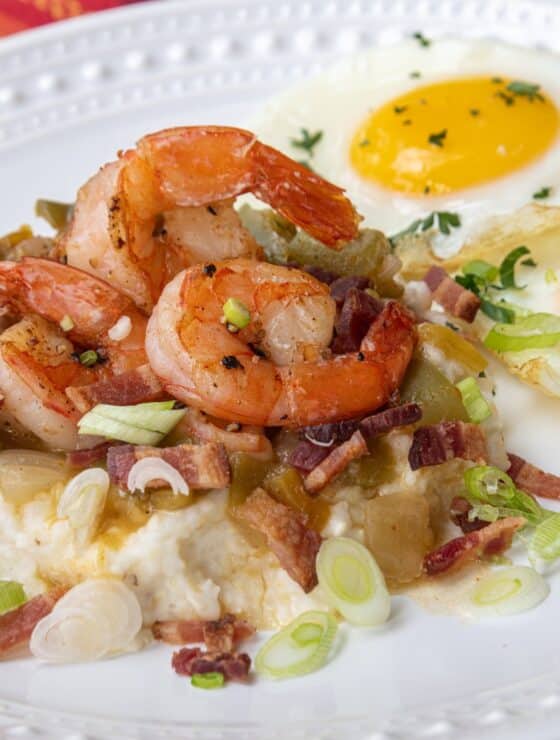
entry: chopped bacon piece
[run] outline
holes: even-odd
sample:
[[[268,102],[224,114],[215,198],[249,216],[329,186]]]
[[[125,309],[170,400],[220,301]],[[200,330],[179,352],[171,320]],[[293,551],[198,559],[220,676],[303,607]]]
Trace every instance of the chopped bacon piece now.
[[[551,499],[560,499],[560,477],[550,473],[545,472],[516,455],[508,452],[508,457],[510,462],[510,466],[507,472],[518,488],[533,495]]]
[[[469,513],[472,507],[467,499],[460,497],[454,497],[451,503],[450,510],[450,517],[454,524],[455,524],[466,534],[470,532],[476,531],[484,527],[488,526],[489,522],[477,518],[473,519],[469,519]]]
[[[358,420],[347,420],[338,422],[322,424],[323,425],[304,427],[301,431],[306,439],[319,445],[330,445],[348,440],[358,427]]]
[[[331,345],[332,351],[337,354],[343,354],[351,352],[357,352],[372,323],[380,314],[383,308],[382,302],[362,291],[352,287],[347,293],[345,300],[335,324],[336,335]]]
[[[369,287],[370,283],[369,279],[363,276],[349,276],[337,278],[330,283],[330,293],[332,298],[334,299],[338,306],[342,306],[350,290],[355,289],[362,291]]]
[[[204,652],[199,648],[183,648],[172,655],[172,666],[177,674],[187,676],[215,672],[222,673],[225,679],[242,682],[247,682],[252,659],[245,653],[217,652]]]
[[[290,453],[288,457],[288,463],[302,472],[308,472],[312,470],[326,458],[332,450],[332,446],[322,446],[314,443],[308,440],[302,440],[297,445]]]
[[[454,571],[472,561],[484,556],[490,557],[503,553],[511,546],[512,539],[515,532],[526,524],[526,520],[521,517],[511,517],[498,520],[478,530],[451,540],[425,556],[424,561],[424,570],[428,575],[433,576]]]
[[[408,458],[411,469],[416,470],[422,467],[438,465],[456,457],[481,463],[485,461],[487,456],[486,438],[484,432],[479,425],[457,421],[448,421],[415,430]]]
[[[473,321],[480,306],[481,301],[473,292],[463,287],[450,277],[443,268],[436,266],[432,266],[424,277],[424,281],[430,289],[434,300],[442,306],[448,313],[470,323]]]
[[[213,423],[201,412],[192,408],[186,408],[184,416],[180,423],[181,427],[192,434],[197,439],[204,442],[213,442],[221,444],[230,452],[243,452],[260,454],[272,456],[272,446],[270,441],[265,435],[263,429],[241,427],[239,431],[229,431]]]
[[[209,650],[224,652],[229,652],[242,641],[252,636],[255,632],[254,627],[244,620],[239,620],[229,613],[222,618],[218,620],[181,620],[159,621],[154,623],[152,630],[155,639],[161,640],[169,644],[178,644],[182,645],[204,642]]]
[[[422,415],[422,409],[417,403],[409,403],[403,405],[390,408],[365,418],[361,421],[359,427],[364,436],[369,438],[378,436],[386,433],[397,427],[404,426],[415,423],[421,419]]]
[[[311,493],[316,493],[322,489],[331,480],[344,470],[351,461],[364,455],[368,454],[369,451],[364,438],[360,431],[356,431],[349,440],[332,449],[328,456],[311,471],[304,480],[304,486]]]
[[[66,589],[58,587],[34,597],[19,607],[0,616],[0,655],[13,649],[27,644],[36,625],[41,619],[49,614],[58,600],[64,595]]]
[[[228,485],[230,481],[230,470],[227,455],[223,446],[215,443],[207,443],[202,445],[182,444],[174,447],[160,448],[147,446],[117,445],[110,447],[107,454],[107,467],[111,480],[122,488],[127,489],[127,483],[130,470],[137,461],[147,457],[157,457],[162,459],[178,470],[190,487],[194,489],[207,489],[222,488]],[[158,488],[169,485],[164,481],[152,481],[149,487]]]
[[[235,514],[265,536],[268,545],[290,577],[300,585],[305,592],[311,591],[317,583],[315,561],[322,539],[316,531],[308,527],[308,516],[275,500],[262,489],[257,488],[237,510]]]
[[[106,442],[89,449],[75,450],[68,453],[67,458],[68,463],[71,467],[82,468],[86,468],[97,462],[104,460],[110,447],[115,445],[115,442]]]
[[[88,411],[94,406],[101,403],[116,405],[132,405],[144,402],[156,401],[163,397],[163,388],[148,364],[112,377],[108,380],[101,381],[83,386],[71,386],[66,389],[66,394],[80,412],[84,413]]]

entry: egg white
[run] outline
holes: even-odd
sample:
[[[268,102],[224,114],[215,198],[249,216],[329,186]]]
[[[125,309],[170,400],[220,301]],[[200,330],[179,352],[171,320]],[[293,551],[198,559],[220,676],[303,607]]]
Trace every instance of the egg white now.
[[[351,140],[360,124],[371,112],[397,96],[415,88],[446,79],[481,75],[509,77],[539,84],[560,110],[560,56],[541,50],[522,48],[494,41],[445,39],[434,41],[425,48],[413,39],[388,47],[381,47],[341,61],[319,76],[301,83],[270,102],[253,126],[262,140],[296,159],[306,159],[306,153],[290,144],[293,138],[299,138],[301,128],[324,133],[309,162],[317,172],[347,190],[349,196],[365,219],[365,225],[378,228],[389,234],[395,233],[409,225],[411,221],[434,210],[454,211],[461,215],[462,225],[449,236],[436,237],[434,250],[443,256],[456,252],[465,240],[486,227],[489,217],[511,213],[532,199],[533,194],[545,186],[552,187],[551,196],[544,203],[560,204],[560,136],[544,155],[527,166],[486,184],[443,196],[412,197],[391,191],[362,178],[351,166],[349,154]],[[422,75],[417,79],[411,78],[409,73],[418,71]],[[531,130],[526,136],[536,135]]]

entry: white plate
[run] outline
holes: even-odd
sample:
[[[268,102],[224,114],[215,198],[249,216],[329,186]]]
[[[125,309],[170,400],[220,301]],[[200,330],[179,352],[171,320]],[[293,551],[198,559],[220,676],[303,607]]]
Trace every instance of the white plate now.
[[[196,2],[149,4],[73,21],[0,42],[0,233],[30,218],[33,200],[40,195],[69,201],[80,183],[118,150],[146,132],[174,124],[213,123],[245,124],[266,97],[341,56],[380,42],[389,43],[414,30],[475,36],[490,35],[522,44],[560,48],[560,8],[524,2],[429,0],[203,0]],[[135,655],[86,666],[45,667],[30,659],[0,665],[0,736],[4,738],[81,739],[189,738],[193,740],[310,740],[393,740],[419,738],[554,738],[560,705],[560,669],[557,646],[560,582],[555,578],[551,597],[539,609],[516,618],[485,625],[462,624],[457,618],[428,615],[407,598],[396,598],[393,618],[381,632],[344,631],[344,643],[329,667],[307,678],[281,683],[260,682],[255,687],[233,686],[218,692],[193,691],[169,666],[170,650],[160,647]],[[560,474],[553,420],[560,418],[560,403],[548,402],[546,415],[532,392],[510,379],[500,390],[499,400],[509,422],[509,445],[538,463]],[[551,433],[542,432],[547,419]]]

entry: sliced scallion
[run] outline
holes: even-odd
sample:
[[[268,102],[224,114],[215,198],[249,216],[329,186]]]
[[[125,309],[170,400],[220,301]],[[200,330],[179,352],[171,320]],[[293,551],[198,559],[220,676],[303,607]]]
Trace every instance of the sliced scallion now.
[[[45,199],[38,199],[35,204],[35,214],[39,217],[45,219],[52,227],[58,231],[62,230],[68,223],[72,215],[73,209],[73,204],[69,204]]]
[[[191,678],[191,685],[198,688],[207,689],[213,689],[222,687],[225,681],[224,676],[221,672],[210,672],[206,673],[194,673]]]
[[[535,313],[519,319],[513,324],[496,324],[485,338],[484,343],[487,348],[500,352],[519,352],[530,349],[538,349],[554,347],[560,342],[560,316],[547,313]]]
[[[528,610],[538,605],[548,596],[550,589],[543,577],[532,568],[524,566],[511,566],[494,572],[479,581],[470,594],[470,604],[474,614],[482,616],[507,616],[517,614]]]
[[[456,386],[461,394],[462,400],[470,419],[474,423],[480,423],[490,417],[492,412],[488,403],[482,394],[476,379],[472,377],[468,377],[457,383]]]
[[[173,409],[174,401],[166,401],[141,404],[130,406],[117,406],[105,404],[99,404],[81,418],[78,423],[79,433],[99,435],[111,439],[117,439],[134,444],[154,445],[159,443],[181,419],[185,412],[181,409]]]
[[[3,614],[16,608],[25,603],[27,599],[23,587],[20,583],[13,581],[0,581],[0,614]]]
[[[529,547],[529,557],[532,563],[540,561],[550,561],[554,560],[560,556],[560,514],[554,513],[543,520],[536,528]]]
[[[492,282],[499,276],[499,270],[498,268],[483,260],[476,259],[469,262],[464,265],[461,270],[465,276],[472,275],[485,281],[486,282]]]
[[[490,466],[476,466],[465,471],[464,478],[466,489],[466,495],[470,503],[476,506],[481,504],[497,508],[496,518],[506,516],[517,516],[524,517],[530,524],[537,525],[550,513],[545,510],[530,496],[517,488],[510,477],[498,468]]]
[[[390,611],[390,598],[382,572],[368,549],[356,541],[349,538],[335,537],[323,541],[317,556],[316,563],[319,586],[324,597],[330,605],[339,611],[348,622],[359,625],[370,626],[381,624],[388,619]]]
[[[242,301],[231,297],[223,304],[223,311],[226,321],[238,329],[244,329],[251,322],[251,315],[249,310]]]
[[[255,668],[258,673],[272,679],[280,679],[300,676],[317,670],[326,663],[337,631],[337,622],[330,613],[318,611],[309,611],[302,614],[272,637],[260,649],[255,659]],[[316,639],[311,639],[317,635]]]

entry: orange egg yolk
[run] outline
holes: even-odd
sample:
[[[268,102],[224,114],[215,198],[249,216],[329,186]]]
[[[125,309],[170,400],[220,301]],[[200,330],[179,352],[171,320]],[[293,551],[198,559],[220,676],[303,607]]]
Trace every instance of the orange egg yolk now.
[[[505,78],[476,77],[472,78],[458,78],[418,87],[394,99],[372,112],[359,128],[352,140],[350,154],[352,166],[362,177],[399,192],[410,194],[445,194],[491,181],[519,169],[542,155],[552,144],[558,133],[559,113],[551,99],[536,85]]]

